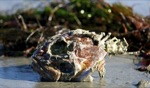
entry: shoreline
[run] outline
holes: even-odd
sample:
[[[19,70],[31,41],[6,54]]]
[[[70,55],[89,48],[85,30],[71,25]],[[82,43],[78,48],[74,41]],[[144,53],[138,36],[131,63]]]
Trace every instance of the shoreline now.
[[[106,70],[106,74],[104,78],[100,80],[100,78],[98,74],[98,72],[94,72],[92,75],[94,79],[94,81],[92,82],[41,82],[40,79],[39,75],[32,70],[29,66],[31,64],[31,60],[30,58],[20,57],[0,57],[0,88],[1,86],[5,86],[8,88],[14,88],[18,87],[29,88],[44,88],[42,87],[57,88],[59,87],[64,88],[69,88],[73,87],[78,88],[100,88],[98,87],[105,88],[137,88],[137,86],[140,86],[142,82],[141,82],[142,80],[147,81],[149,81],[150,79],[150,74],[146,74],[145,72],[141,72],[134,69],[135,67],[132,60],[135,58],[133,55],[118,55],[110,57],[106,56],[106,64],[105,66]],[[146,86],[150,87],[150,83]],[[16,83],[19,83],[19,85],[16,85]]]

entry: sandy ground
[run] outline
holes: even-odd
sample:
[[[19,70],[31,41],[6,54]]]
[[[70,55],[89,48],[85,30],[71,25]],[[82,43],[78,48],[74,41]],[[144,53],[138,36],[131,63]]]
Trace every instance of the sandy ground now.
[[[29,65],[31,62],[32,61],[28,58],[21,57],[19,58],[7,58],[1,57],[0,60],[0,88],[136,88],[135,84],[136,85],[140,80],[149,80],[150,82],[150,75],[145,73],[146,72],[140,72],[134,69],[135,67],[135,65],[133,63],[133,58],[135,58],[134,56],[126,55],[117,55],[119,56],[106,57],[106,74],[104,79],[100,80],[99,77],[98,73],[96,72],[93,73],[94,81],[90,83],[91,82],[40,82],[40,80],[39,75],[32,70]]]
[[[134,88],[137,83],[142,80],[149,80],[150,82],[150,75],[144,72],[140,72],[134,69],[137,67],[133,64],[133,59],[135,58],[134,56],[124,55],[120,55],[118,56],[114,56],[111,58],[107,58],[106,61],[106,68],[107,70],[105,80],[108,83],[106,84],[114,85],[112,84],[116,85],[117,88],[117,84],[119,87],[119,85],[125,88]]]

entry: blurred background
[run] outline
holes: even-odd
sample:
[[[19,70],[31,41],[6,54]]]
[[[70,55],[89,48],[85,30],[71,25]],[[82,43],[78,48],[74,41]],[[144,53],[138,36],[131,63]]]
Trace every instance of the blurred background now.
[[[64,27],[73,30],[79,28],[85,29],[91,31],[95,31],[96,33],[105,32],[106,34],[111,31],[113,37],[121,38],[125,37],[129,45],[128,52],[142,51],[146,52],[149,51],[149,45],[150,25],[149,27],[150,19],[150,4],[149,0],[83,0],[85,1],[77,0],[0,0],[0,55],[9,56],[30,56],[38,45],[42,43],[51,36],[55,34],[56,31],[60,30]]]
[[[6,0],[0,0],[0,12],[4,14],[4,13],[9,14],[15,13],[18,9],[24,9],[35,8],[39,6],[41,6],[47,3],[48,2],[53,2],[53,0],[12,0],[14,1]],[[110,4],[117,3],[121,3],[127,6],[128,6],[132,7],[134,12],[140,14],[144,16],[149,16],[150,14],[150,1],[148,0],[103,0],[106,2]],[[64,0],[64,1],[69,2],[68,0]],[[62,1],[60,0],[55,0],[58,1]]]

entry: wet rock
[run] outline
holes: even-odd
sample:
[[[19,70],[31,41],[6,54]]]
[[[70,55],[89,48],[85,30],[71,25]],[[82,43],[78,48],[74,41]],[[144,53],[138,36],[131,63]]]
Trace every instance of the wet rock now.
[[[62,30],[58,32],[59,33],[55,35],[48,39],[43,45],[39,46],[32,56],[32,61],[33,61],[31,65],[35,71],[39,73],[43,80],[44,79],[51,81],[92,81],[93,79],[91,75],[93,71],[98,71],[101,78],[103,78],[105,74],[105,61],[104,57],[106,56],[107,52],[109,53],[113,53],[117,54],[118,53],[122,53],[126,52],[127,48],[128,45],[126,41],[120,41],[122,40],[116,38],[110,39],[109,38],[111,34],[105,35],[105,33],[97,34],[94,32],[90,32],[85,30],[79,29],[75,29],[77,30]]]

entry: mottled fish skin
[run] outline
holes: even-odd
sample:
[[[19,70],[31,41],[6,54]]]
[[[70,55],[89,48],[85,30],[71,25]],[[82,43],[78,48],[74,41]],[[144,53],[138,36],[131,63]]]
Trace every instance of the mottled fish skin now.
[[[59,34],[54,35],[35,51],[31,57],[33,61],[32,63],[32,67],[36,72],[40,74],[41,77],[48,80],[49,81],[74,81],[78,82],[85,81],[91,81],[93,80],[92,75],[91,77],[92,72],[97,71],[99,72],[100,78],[103,78],[105,74],[105,59],[104,59],[107,53],[105,50],[108,50],[108,53],[114,53],[123,52],[125,51],[127,47],[125,47],[121,46],[125,44],[116,38],[110,39],[109,38],[111,34],[110,32],[107,36],[105,33],[97,34],[94,32],[90,32],[82,29],[70,30],[63,30],[59,32],[56,32]],[[117,43],[112,41],[114,40],[113,39],[117,40]],[[119,51],[118,48],[113,48],[113,46],[118,47],[119,47]],[[120,44],[120,45],[116,45],[116,44]],[[110,47],[105,47],[108,46]]]

